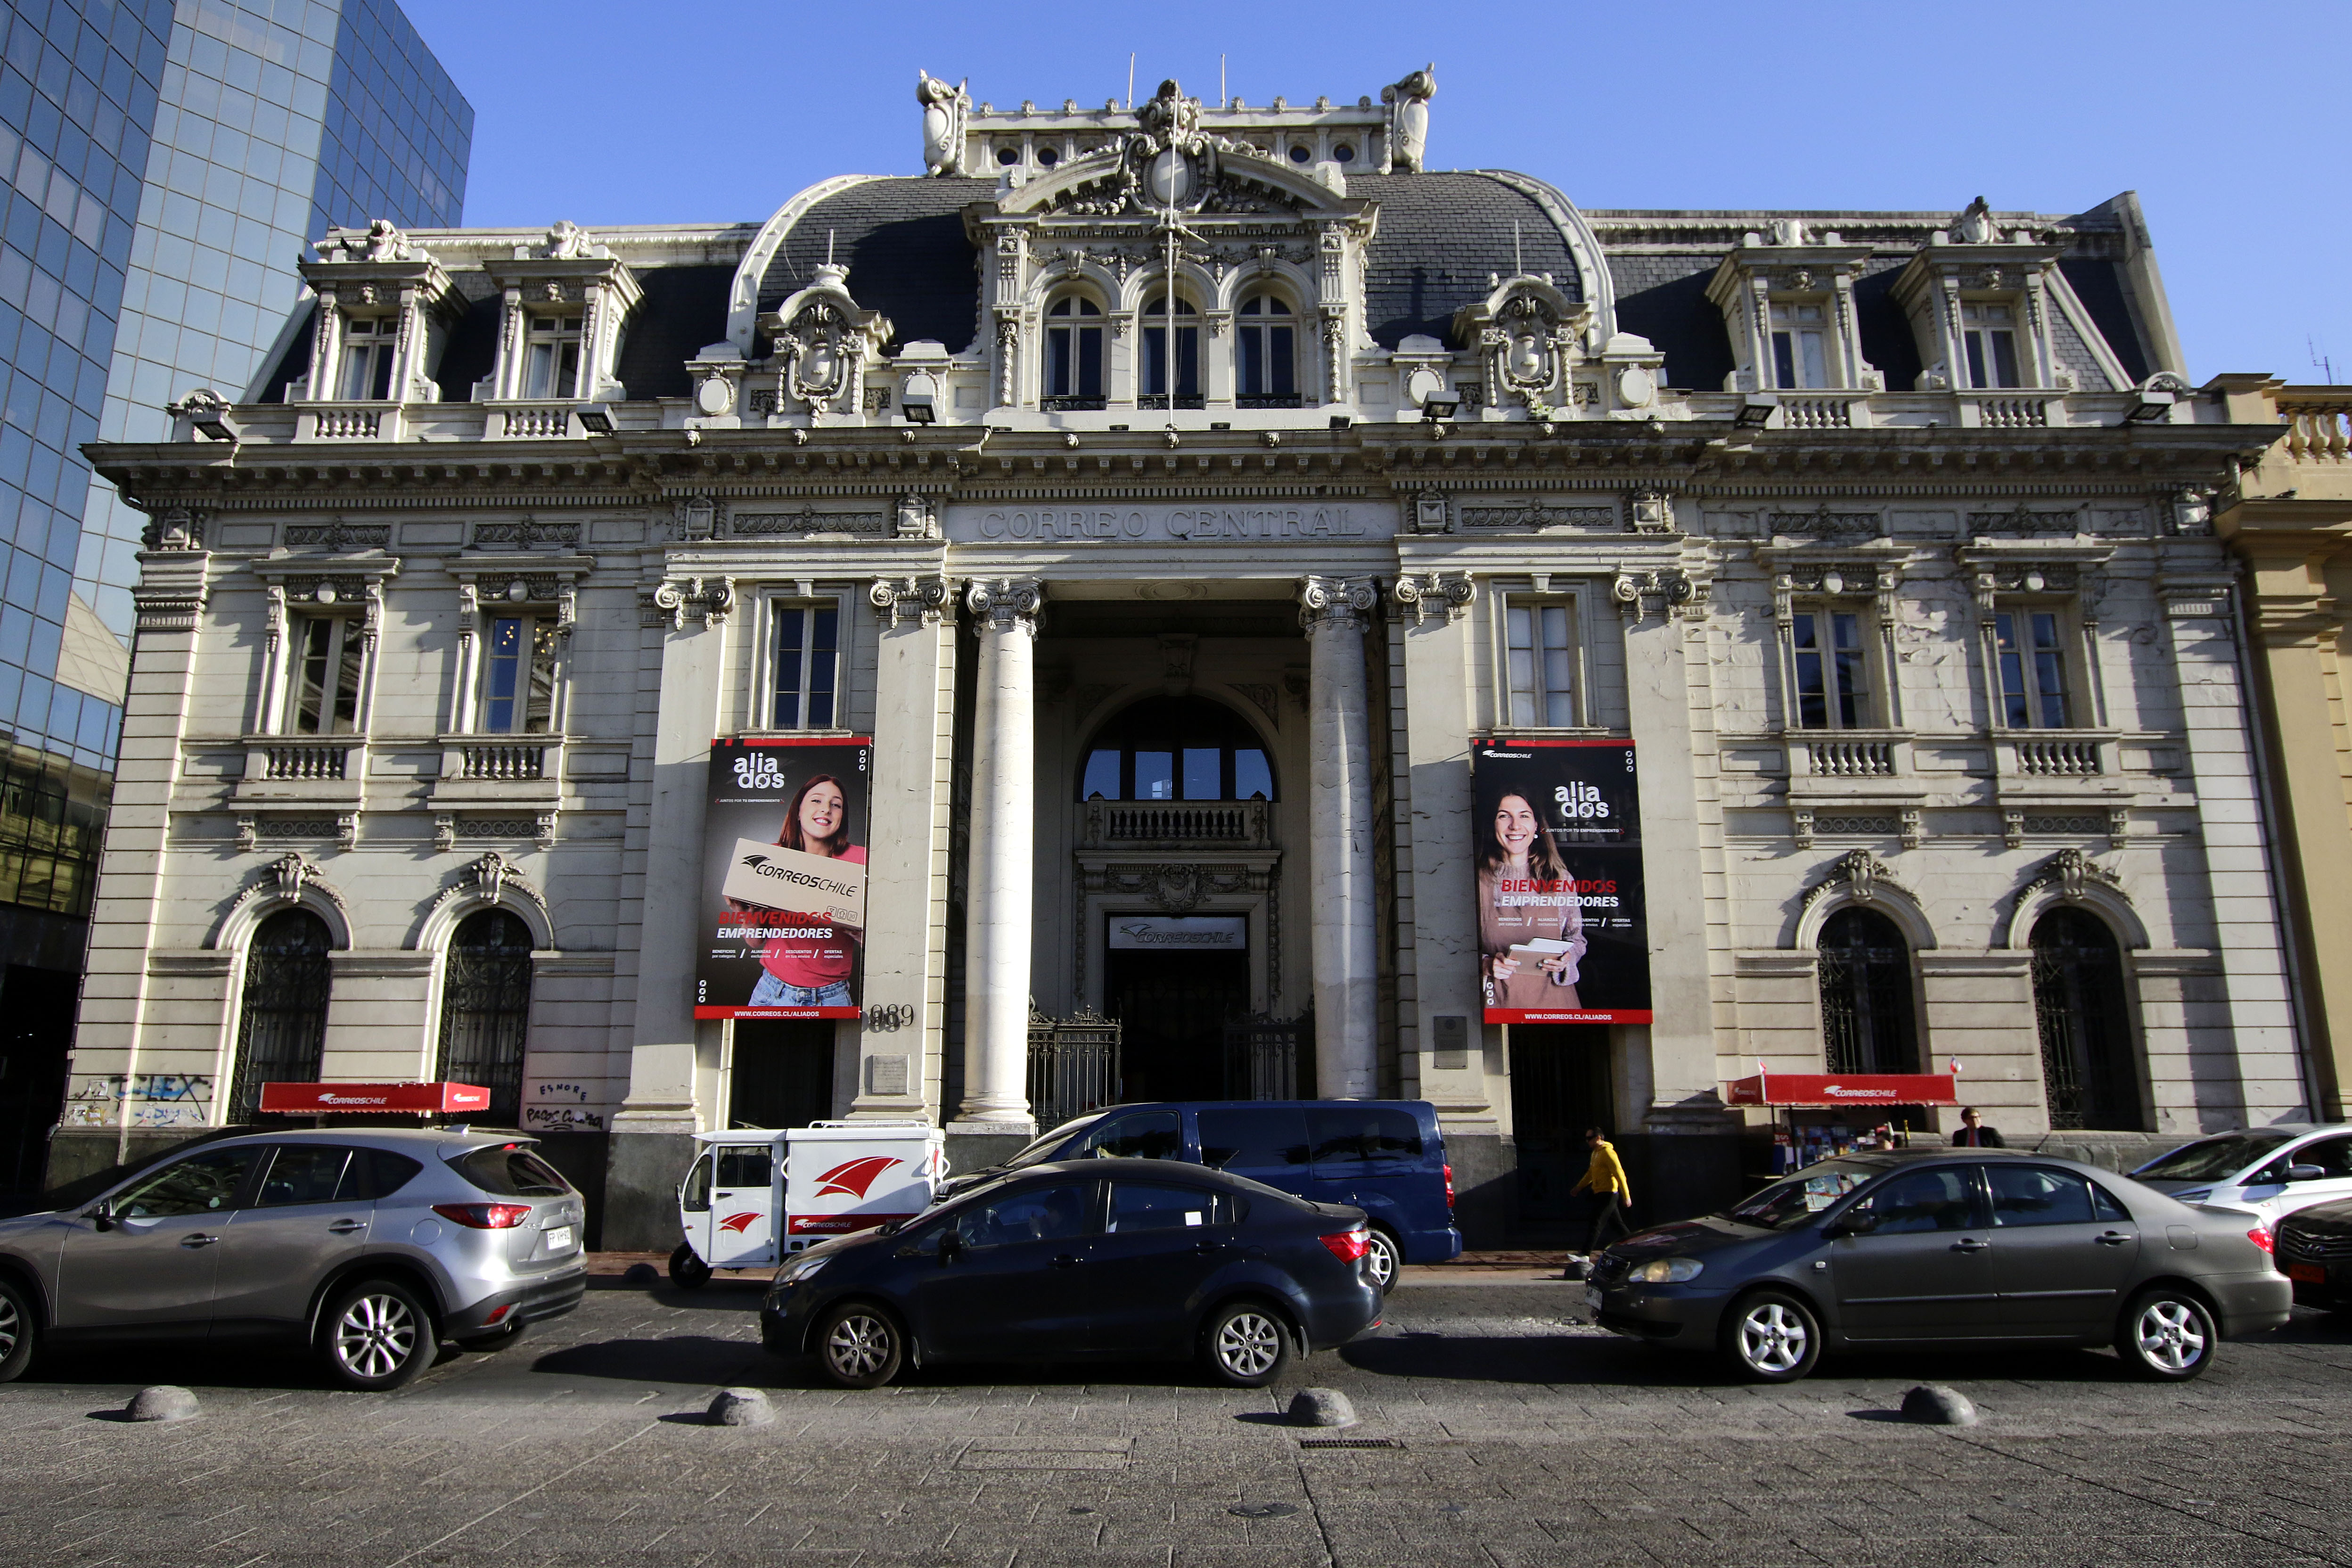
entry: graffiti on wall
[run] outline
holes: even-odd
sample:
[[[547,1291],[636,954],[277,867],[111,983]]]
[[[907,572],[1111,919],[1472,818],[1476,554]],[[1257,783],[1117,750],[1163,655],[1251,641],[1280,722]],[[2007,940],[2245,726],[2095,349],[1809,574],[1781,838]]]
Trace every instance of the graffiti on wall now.
[[[598,1100],[602,1087],[576,1080],[527,1079],[524,1085],[522,1123],[526,1130],[546,1131],[605,1131],[606,1125],[605,1109]]]
[[[210,1074],[146,1073],[130,1076],[95,1074],[77,1075],[71,1079],[60,1124],[69,1128],[113,1127],[124,1123],[136,1128],[201,1128],[210,1124],[215,1081]]]

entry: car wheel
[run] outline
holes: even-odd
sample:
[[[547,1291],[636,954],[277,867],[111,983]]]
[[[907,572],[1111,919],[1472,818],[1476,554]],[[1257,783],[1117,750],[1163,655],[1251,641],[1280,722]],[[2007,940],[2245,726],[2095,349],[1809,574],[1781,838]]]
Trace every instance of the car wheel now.
[[[0,1384],[11,1382],[22,1375],[33,1359],[37,1338],[37,1318],[31,1296],[13,1279],[0,1277]]]
[[[1763,1383],[1795,1382],[1809,1374],[1819,1360],[1822,1335],[1818,1321],[1811,1308],[1790,1294],[1767,1290],[1743,1298],[1727,1316],[1723,1332],[1723,1352],[1746,1376]]]
[[[1271,1382],[1286,1368],[1292,1350],[1288,1324],[1277,1314],[1258,1301],[1244,1301],[1226,1305],[1212,1316],[1204,1334],[1203,1353],[1211,1376],[1227,1386],[1259,1387]]]
[[[855,1302],[835,1308],[823,1319],[817,1337],[818,1360],[827,1378],[845,1388],[867,1389],[883,1386],[893,1380],[904,1363],[904,1336],[897,1322],[879,1308]]]
[[[2115,1346],[2125,1363],[2142,1376],[2159,1381],[2183,1381],[2200,1375],[2210,1363],[2220,1336],[2209,1309],[2195,1296],[2179,1289],[2158,1288],[2142,1293],[2126,1309]]]
[[[1402,1261],[1400,1248],[1395,1239],[1385,1231],[1376,1226],[1369,1231],[1367,1252],[1372,1279],[1384,1295],[1394,1289]]]
[[[696,1254],[688,1244],[681,1243],[668,1259],[668,1275],[674,1285],[682,1289],[698,1289],[709,1281],[713,1269]]]
[[[348,1388],[372,1392],[389,1391],[407,1383],[434,1360],[438,1342],[430,1312],[410,1286],[390,1279],[370,1279],[352,1286],[335,1297],[323,1319],[319,1347],[338,1380]]]

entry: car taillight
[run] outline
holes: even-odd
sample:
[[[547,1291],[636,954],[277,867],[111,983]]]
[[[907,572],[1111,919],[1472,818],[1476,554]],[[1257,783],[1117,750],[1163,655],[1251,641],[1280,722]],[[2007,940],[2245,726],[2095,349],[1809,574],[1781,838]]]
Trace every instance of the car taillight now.
[[[1369,1247],[1368,1233],[1360,1227],[1348,1231],[1323,1236],[1319,1238],[1324,1246],[1341,1260],[1352,1262],[1361,1259],[1367,1253]]]
[[[434,1212],[462,1226],[482,1229],[506,1229],[520,1226],[531,1211],[531,1205],[502,1203],[435,1205]]]
[[[2248,1232],[2248,1238],[2267,1254],[2273,1251],[2273,1244],[2272,1235],[2266,1226],[2258,1226]]]
[[[1443,1165],[1444,1191],[1444,1196],[1450,1211],[1454,1208],[1455,1202],[1455,1192],[1452,1170],[1450,1163]]]

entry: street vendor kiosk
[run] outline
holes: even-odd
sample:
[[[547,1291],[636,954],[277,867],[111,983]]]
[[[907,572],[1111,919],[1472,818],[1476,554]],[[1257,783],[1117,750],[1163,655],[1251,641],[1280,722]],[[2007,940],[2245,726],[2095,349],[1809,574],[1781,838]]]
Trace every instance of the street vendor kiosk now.
[[[1768,1108],[1775,1112],[1773,1176],[1862,1147],[1903,1146],[1911,1131],[1927,1131],[1926,1108],[1958,1104],[1955,1074],[1784,1074],[1760,1070],[1756,1076],[1728,1083],[1724,1097],[1727,1106]]]

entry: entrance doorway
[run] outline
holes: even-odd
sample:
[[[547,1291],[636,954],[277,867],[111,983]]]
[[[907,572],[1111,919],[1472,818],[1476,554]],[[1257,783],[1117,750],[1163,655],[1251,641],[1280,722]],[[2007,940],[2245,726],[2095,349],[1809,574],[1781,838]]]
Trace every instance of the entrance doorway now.
[[[1122,1022],[1120,1099],[1126,1101],[1226,1098],[1224,1025],[1250,1011],[1247,952],[1111,951],[1106,952],[1106,1013]]]
[[[1591,1200],[1570,1192],[1590,1163],[1583,1140],[1585,1128],[1597,1125],[1612,1131],[1609,1028],[1605,1026],[1512,1026],[1509,1046],[1520,1220],[1532,1224],[1556,1224],[1586,1217]]]
[[[0,1025],[0,1196],[40,1192],[49,1147],[47,1134],[58,1123],[66,1091],[79,980],[74,973],[9,965],[0,990],[8,1013]]]
[[[734,1040],[729,1093],[728,1127],[792,1128],[833,1117],[835,1026],[832,1020],[737,1020],[733,1026]]]

